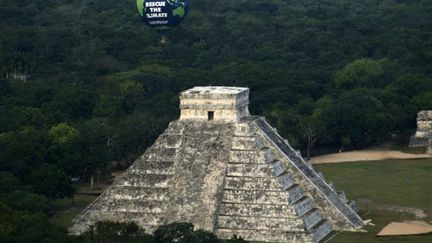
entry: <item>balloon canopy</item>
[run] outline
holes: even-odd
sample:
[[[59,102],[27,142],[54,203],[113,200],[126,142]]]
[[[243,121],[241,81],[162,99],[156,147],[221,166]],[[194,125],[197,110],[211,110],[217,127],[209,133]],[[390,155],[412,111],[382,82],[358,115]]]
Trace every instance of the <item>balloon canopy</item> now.
[[[179,24],[185,17],[188,11],[188,6],[189,0],[137,0],[137,9],[142,21],[160,31],[166,31]]]

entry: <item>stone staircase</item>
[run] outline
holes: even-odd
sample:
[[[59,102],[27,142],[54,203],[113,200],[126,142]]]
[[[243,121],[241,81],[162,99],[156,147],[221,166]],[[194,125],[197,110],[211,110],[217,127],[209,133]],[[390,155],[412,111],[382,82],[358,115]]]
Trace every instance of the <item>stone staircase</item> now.
[[[267,242],[318,242],[331,232],[331,224],[321,217],[320,209],[313,207],[313,200],[305,195],[300,185],[295,183],[294,179],[286,170],[282,162],[274,159],[270,148],[265,147],[249,123],[241,123],[236,125],[230,153],[230,159],[227,166],[224,187],[223,198],[219,210],[216,228],[216,233],[222,238],[230,238],[233,233],[241,236],[247,240],[259,240]]]
[[[344,193],[340,195],[324,180],[322,175],[315,171],[308,163],[304,161],[302,157],[298,155],[280,135],[266,122],[264,118],[258,118],[253,121],[257,128],[264,134],[266,138],[270,140],[274,146],[276,148],[283,154],[290,163],[293,166],[315,187],[320,194],[338,210],[343,217],[345,217],[354,228],[361,228],[364,224],[363,220],[358,215],[353,208],[350,207]],[[284,169],[283,164],[277,161],[273,164],[275,172],[275,175],[282,174]]]

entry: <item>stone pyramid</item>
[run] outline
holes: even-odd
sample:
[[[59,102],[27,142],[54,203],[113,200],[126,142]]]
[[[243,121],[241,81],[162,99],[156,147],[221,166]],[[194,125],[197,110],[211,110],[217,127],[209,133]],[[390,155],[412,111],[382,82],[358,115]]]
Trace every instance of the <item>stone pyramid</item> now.
[[[322,176],[291,147],[263,117],[251,116],[248,111],[249,97],[249,89],[234,87],[196,87],[180,93],[180,119],[172,122],[147,151],[140,157],[103,193],[76,218],[69,232],[75,234],[81,234],[98,221],[107,220],[122,222],[133,221],[150,233],[160,225],[178,221],[187,221],[192,223],[198,228],[214,232],[221,238],[230,238],[235,234],[247,240],[269,242],[318,242],[329,236],[332,231],[359,230],[364,226],[364,222],[355,211],[355,204],[347,200],[344,193],[337,193],[332,183],[327,183]]]

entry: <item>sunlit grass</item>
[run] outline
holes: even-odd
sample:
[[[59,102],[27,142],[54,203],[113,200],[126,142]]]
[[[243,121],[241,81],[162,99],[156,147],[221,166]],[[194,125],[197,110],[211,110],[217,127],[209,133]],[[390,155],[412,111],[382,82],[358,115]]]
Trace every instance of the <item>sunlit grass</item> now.
[[[356,233],[344,232],[337,235],[330,242],[334,243],[351,242],[349,243],[372,242],[432,242],[432,235],[385,237],[376,237],[376,234],[387,224],[394,221],[400,222],[406,220],[411,220],[415,219],[412,214],[378,210],[377,205],[393,205],[423,209],[428,215],[425,221],[430,222],[432,218],[432,159],[426,159],[424,160],[394,160],[378,161],[356,162],[314,165],[315,169],[323,172],[326,180],[334,182],[338,191],[344,190],[348,198],[352,200],[366,199],[371,201],[368,203],[360,203],[360,215],[365,219],[371,219],[375,226],[367,226],[368,233]]]

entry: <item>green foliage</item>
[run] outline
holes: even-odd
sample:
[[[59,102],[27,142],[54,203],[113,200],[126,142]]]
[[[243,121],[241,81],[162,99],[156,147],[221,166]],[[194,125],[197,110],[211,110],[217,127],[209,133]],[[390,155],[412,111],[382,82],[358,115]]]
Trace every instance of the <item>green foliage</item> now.
[[[123,223],[107,221],[100,221],[88,231],[78,238],[80,241],[96,243],[103,242],[133,242],[156,243],[217,243],[219,242],[217,238],[213,233],[203,230],[194,230],[193,224],[185,222],[177,222],[165,225],[159,226],[153,234],[153,235],[146,234],[144,230],[140,229],[134,222],[127,223]],[[232,242],[247,242],[242,240]]]
[[[18,189],[21,187],[21,182],[14,176],[11,173],[7,172],[0,172],[0,193],[9,193]]]
[[[202,230],[198,230],[194,231],[194,227],[193,224],[185,222],[177,222],[169,224],[160,226],[154,233],[154,238],[155,242],[160,243],[202,243],[206,242],[211,243],[217,243],[218,241],[216,237],[213,233],[206,231]]]
[[[57,125],[52,127],[48,132],[48,134],[50,137],[56,144],[65,145],[69,144],[76,140],[79,135],[79,132],[74,128],[66,123],[61,123]]]
[[[226,241],[228,243],[245,243],[248,242],[244,240],[244,238],[243,240],[241,236],[233,235],[232,238]]]
[[[66,175],[64,171],[57,167],[53,165],[43,165],[40,169],[36,170],[30,174],[30,181],[34,188],[36,192],[49,198],[55,198],[72,197],[74,190],[70,178]]]
[[[336,84],[338,88],[351,88],[355,87],[359,88],[361,87],[365,88],[376,87],[382,82],[383,77],[382,77],[385,71],[387,59],[373,60],[361,58],[347,64],[340,70],[336,72],[335,77]]]
[[[43,213],[46,215],[53,215],[53,207],[52,202],[45,197],[34,193],[27,192],[19,190],[17,190],[12,193],[6,196],[6,200],[10,206],[11,205],[13,209],[33,213]]]
[[[151,235],[145,234],[144,230],[142,230],[134,223],[122,223],[106,221],[102,221],[96,223],[95,227],[80,237],[81,241],[94,243],[99,242],[103,243],[132,242],[137,242],[150,243],[154,242]]]

